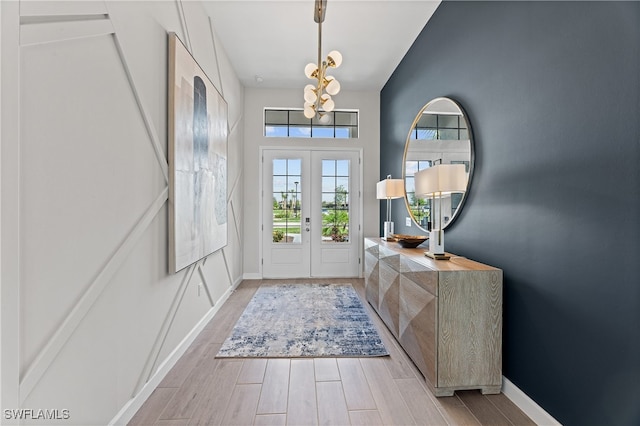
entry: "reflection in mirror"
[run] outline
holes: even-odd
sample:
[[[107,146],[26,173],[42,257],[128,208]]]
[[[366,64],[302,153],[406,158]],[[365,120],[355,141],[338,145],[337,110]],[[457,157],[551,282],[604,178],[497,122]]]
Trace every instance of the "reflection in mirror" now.
[[[442,207],[442,229],[446,228],[453,220],[461,209],[469,187],[471,174],[473,169],[473,150],[472,135],[468,120],[460,106],[454,101],[448,98],[441,97],[428,102],[417,115],[408,134],[404,153],[403,176],[405,183],[405,200],[408,211],[413,220],[423,231],[427,232],[436,227],[440,227],[439,221],[440,209]],[[416,197],[414,176],[417,171],[425,169],[437,164],[464,164],[467,177],[467,183],[465,192],[445,195],[438,202],[443,205],[434,206],[434,200]]]

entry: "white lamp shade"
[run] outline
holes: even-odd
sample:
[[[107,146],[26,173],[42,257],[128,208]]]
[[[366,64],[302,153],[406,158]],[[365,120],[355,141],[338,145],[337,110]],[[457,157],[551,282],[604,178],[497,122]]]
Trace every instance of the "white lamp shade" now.
[[[419,197],[424,197],[440,193],[440,194],[456,192],[464,192],[466,189],[468,177],[465,171],[465,165],[461,164],[439,164],[417,172],[414,174],[415,184],[415,194]]]
[[[328,65],[332,67],[339,67],[341,64],[343,59],[341,53],[335,50],[328,53],[327,58]]]
[[[327,114],[322,114],[321,116],[320,114],[319,121],[323,124],[329,124],[331,121],[331,117]]]
[[[439,183],[442,192],[449,193],[466,191],[468,181],[468,177],[465,171],[465,164],[448,164],[446,165],[438,165]]]
[[[401,179],[392,179],[388,178],[381,181],[377,183],[376,190],[377,199],[391,199],[400,198],[404,196],[404,181]]]
[[[313,104],[306,102],[304,105],[304,113],[305,117],[310,119],[314,117],[316,113],[315,109]]]
[[[304,97],[305,101],[311,103],[315,103],[317,99],[316,90],[316,89],[313,85],[309,84],[305,86],[304,91]]]
[[[317,64],[312,63],[308,63],[305,67],[304,71],[306,76],[310,79],[315,78],[315,74],[317,74],[318,68]]]
[[[339,92],[341,87],[339,82],[332,76],[327,76],[326,79],[328,82],[326,85],[326,91],[331,95],[337,95]]]
[[[437,173],[434,167],[430,167],[419,171],[414,174],[415,193],[416,197],[421,197],[423,198],[429,196],[437,191],[437,187],[438,183]]]
[[[324,111],[329,112],[333,111],[335,104],[330,95],[324,93],[321,97],[322,106]]]

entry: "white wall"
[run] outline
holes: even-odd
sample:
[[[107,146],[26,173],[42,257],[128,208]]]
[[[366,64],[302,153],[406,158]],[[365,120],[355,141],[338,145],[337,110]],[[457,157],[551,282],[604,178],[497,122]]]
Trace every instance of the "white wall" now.
[[[302,98],[303,86],[299,90],[245,89],[245,124],[244,176],[245,182],[244,205],[248,207],[244,210],[245,238],[243,248],[244,278],[261,278],[260,224],[260,203],[258,183],[260,179],[260,166],[259,155],[260,147],[297,147],[306,148],[319,147],[354,148],[363,150],[363,207],[364,211],[363,236],[379,235],[379,208],[374,187],[379,179],[380,156],[379,115],[380,108],[378,92],[350,92],[344,88],[335,98],[337,109],[355,109],[359,111],[359,139],[349,139],[268,138],[264,136],[264,107],[300,108],[304,102]]]
[[[162,363],[173,361],[185,344],[213,313],[242,277],[243,130],[243,90],[200,2],[178,1],[2,2],[2,86],[1,229],[2,243],[0,281],[2,312],[2,409],[25,408],[70,410],[65,424],[107,424],[136,397],[144,395],[163,372]],[[229,246],[173,276],[167,273],[168,182],[167,175],[167,31],[177,32],[229,105],[228,183]],[[202,282],[208,291],[197,291]]]

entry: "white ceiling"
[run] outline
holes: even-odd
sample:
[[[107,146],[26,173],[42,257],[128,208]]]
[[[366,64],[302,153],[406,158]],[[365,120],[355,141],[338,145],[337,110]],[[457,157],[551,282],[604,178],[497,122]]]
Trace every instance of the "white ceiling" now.
[[[314,0],[211,0],[203,2],[212,20],[215,31],[242,83],[247,87],[282,88],[302,88],[311,81],[304,76],[304,68],[307,63],[317,61],[318,38],[318,24],[314,22]],[[343,64],[331,72],[340,82],[343,90],[381,90],[393,71],[404,56],[439,4],[441,0],[327,0],[325,20],[322,26],[322,54],[324,58],[330,50],[339,50],[343,56]],[[262,77],[262,83],[256,82],[256,76]]]

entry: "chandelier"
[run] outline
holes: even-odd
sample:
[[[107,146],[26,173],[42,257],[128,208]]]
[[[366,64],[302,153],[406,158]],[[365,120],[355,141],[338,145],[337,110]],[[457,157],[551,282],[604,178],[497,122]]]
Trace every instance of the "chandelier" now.
[[[327,113],[333,111],[335,104],[331,97],[339,93],[340,89],[340,83],[332,76],[326,74],[328,68],[336,68],[340,66],[342,62],[342,55],[336,50],[329,52],[325,60],[321,61],[322,55],[322,23],[325,17],[326,6],[327,0],[315,0],[314,20],[318,25],[318,54],[317,63],[310,63],[305,66],[305,75],[310,79],[315,79],[317,83],[306,85],[304,89],[304,116],[310,119],[318,115],[320,123],[329,123],[330,117]]]

